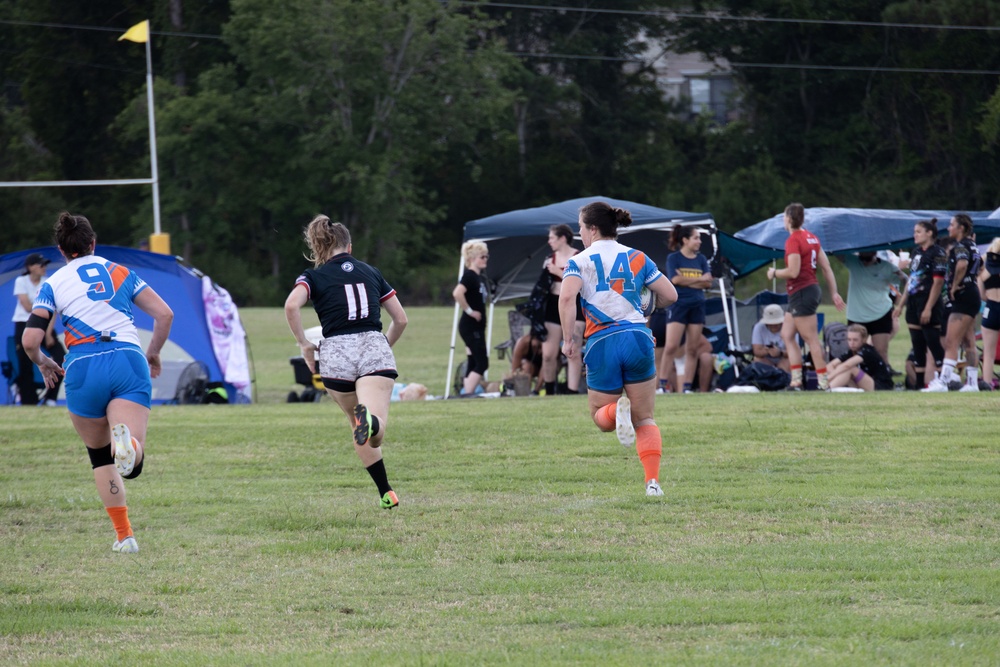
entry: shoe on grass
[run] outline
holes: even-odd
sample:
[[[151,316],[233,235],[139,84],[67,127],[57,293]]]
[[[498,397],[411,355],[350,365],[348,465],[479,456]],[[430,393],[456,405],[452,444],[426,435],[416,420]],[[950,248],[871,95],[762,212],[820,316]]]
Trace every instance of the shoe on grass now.
[[[391,509],[399,505],[399,501],[397,495],[392,489],[383,495],[380,501],[380,507],[383,509]]]
[[[646,495],[652,497],[656,497],[663,496],[663,492],[656,479],[651,479],[646,485]]]
[[[129,536],[122,540],[116,540],[112,547],[112,551],[118,553],[138,553],[139,549],[134,536]]]

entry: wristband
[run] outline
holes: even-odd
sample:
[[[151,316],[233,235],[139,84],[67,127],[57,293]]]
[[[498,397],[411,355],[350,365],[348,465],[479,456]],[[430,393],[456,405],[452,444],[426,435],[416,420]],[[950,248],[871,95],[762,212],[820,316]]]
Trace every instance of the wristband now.
[[[471,306],[464,308],[464,312],[468,315],[470,316],[475,312],[474,310]]]

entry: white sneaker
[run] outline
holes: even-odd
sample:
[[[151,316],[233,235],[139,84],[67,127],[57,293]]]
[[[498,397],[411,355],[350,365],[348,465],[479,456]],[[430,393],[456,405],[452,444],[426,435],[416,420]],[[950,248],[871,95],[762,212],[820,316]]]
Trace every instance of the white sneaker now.
[[[928,384],[927,388],[921,389],[921,392],[928,393],[936,393],[941,392],[946,394],[949,390],[947,384],[939,378],[935,378]]]
[[[980,390],[978,384],[965,384],[958,390],[961,392],[979,392]]]
[[[115,465],[119,473],[124,477],[130,474],[134,467],[136,460],[136,451],[133,439],[128,428],[125,424],[116,424],[112,429],[112,437],[113,453],[115,461]]]
[[[656,479],[651,479],[646,485],[646,496],[654,496],[656,497],[663,496],[663,492]]]
[[[129,536],[123,540],[115,541],[112,547],[112,551],[118,553],[138,553],[139,549],[134,536]]]
[[[634,445],[635,441],[635,432],[631,418],[630,401],[627,397],[623,396],[617,401],[616,416],[616,432],[619,442],[625,447],[630,447]]]

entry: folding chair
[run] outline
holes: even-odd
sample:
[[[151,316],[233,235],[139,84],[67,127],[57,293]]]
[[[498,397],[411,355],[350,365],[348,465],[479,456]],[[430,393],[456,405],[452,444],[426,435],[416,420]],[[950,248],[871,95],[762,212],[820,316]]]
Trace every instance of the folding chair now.
[[[510,338],[495,346],[499,359],[503,359],[512,354],[514,346],[519,339],[530,331],[531,324],[531,320],[516,309],[513,309],[508,312],[508,321]]]

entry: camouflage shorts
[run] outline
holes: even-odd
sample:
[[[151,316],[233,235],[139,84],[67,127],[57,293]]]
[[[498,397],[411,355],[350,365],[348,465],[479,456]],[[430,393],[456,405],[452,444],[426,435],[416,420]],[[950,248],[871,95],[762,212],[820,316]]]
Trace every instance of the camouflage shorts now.
[[[360,333],[340,335],[322,340],[319,346],[319,372],[327,387],[336,391],[354,391],[354,381],[361,377],[375,375],[396,379],[398,375],[394,356],[385,336],[381,332],[372,331]]]

